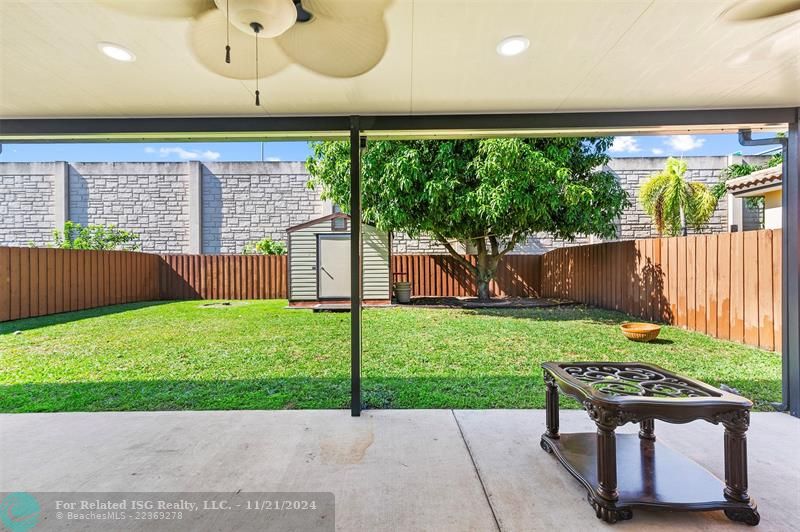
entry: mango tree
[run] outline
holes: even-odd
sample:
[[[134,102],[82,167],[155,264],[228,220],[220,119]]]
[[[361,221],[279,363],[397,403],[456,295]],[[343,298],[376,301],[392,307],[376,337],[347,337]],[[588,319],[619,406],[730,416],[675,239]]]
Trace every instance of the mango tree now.
[[[403,232],[414,238],[424,235],[432,237],[475,277],[480,300],[489,299],[489,283],[495,276],[499,261],[534,233],[545,232],[557,238],[571,240],[577,235],[615,236],[615,221],[628,204],[626,194],[606,165],[609,159],[606,153],[613,138],[519,138],[442,140],[376,141],[369,143],[362,156],[362,200],[364,221],[386,231]],[[326,141],[312,143],[313,154],[306,163],[312,178],[309,184],[321,188],[321,195],[346,210],[349,205],[349,143]],[[476,255],[475,263],[457,249],[457,242]]]

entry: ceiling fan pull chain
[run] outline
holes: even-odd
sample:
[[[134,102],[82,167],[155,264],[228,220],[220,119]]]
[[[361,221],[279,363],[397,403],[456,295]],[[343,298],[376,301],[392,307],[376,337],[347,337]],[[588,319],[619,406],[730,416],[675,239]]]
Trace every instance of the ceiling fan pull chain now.
[[[260,107],[259,77],[258,73],[259,59],[258,55],[259,49],[259,41],[258,34],[260,30],[260,26],[254,26],[255,38],[255,72],[256,78],[255,105]]]
[[[226,45],[225,50],[226,48],[225,63],[231,63],[230,54],[230,19],[229,0],[226,0]]]

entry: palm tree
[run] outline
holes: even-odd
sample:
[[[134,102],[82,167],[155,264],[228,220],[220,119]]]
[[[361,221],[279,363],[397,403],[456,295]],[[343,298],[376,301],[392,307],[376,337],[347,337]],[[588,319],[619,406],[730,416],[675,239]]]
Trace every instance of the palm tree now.
[[[687,235],[687,225],[696,230],[708,222],[714,211],[718,200],[704,183],[687,181],[684,177],[688,166],[683,160],[669,158],[663,171],[654,175],[641,187],[639,196],[645,211],[653,220],[659,234],[670,236]]]

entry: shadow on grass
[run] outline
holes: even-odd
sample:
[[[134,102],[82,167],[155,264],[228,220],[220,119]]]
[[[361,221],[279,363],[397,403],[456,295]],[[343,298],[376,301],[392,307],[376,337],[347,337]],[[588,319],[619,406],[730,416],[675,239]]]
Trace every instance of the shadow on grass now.
[[[648,343],[656,345],[668,345],[676,343],[673,340],[658,338],[656,339],[646,343]]]
[[[38,317],[28,318],[5,322],[0,323],[0,335],[8,334],[18,331],[30,330],[48,326],[77,321],[85,319],[109,315],[148,307],[174,303],[174,301],[168,301],[148,301],[115,305],[100,307],[78,311],[67,312]]]
[[[350,382],[347,376],[339,378],[321,378],[303,377],[205,381],[191,380],[168,380],[27,384],[0,386],[0,412],[132,411],[179,410],[300,409],[340,409],[349,407]],[[362,382],[362,402],[366,408],[444,408],[467,409],[518,408],[543,408],[545,388],[540,371],[529,376],[443,377],[365,377]],[[769,402],[780,400],[781,380],[740,379],[726,384],[735,387],[748,397],[756,396],[756,407],[769,410]],[[578,408],[578,403],[562,395],[561,408]]]
[[[537,321],[581,321],[605,325],[619,325],[635,318],[620,312],[601,309],[580,305],[565,306],[541,308],[521,309],[472,309],[463,311],[473,315],[503,318],[526,319]]]

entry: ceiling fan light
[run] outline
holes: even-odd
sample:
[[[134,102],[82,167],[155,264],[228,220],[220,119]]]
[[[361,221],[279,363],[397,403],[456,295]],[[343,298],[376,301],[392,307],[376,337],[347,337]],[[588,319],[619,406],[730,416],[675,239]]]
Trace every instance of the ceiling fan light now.
[[[496,49],[499,55],[509,57],[518,55],[526,51],[530,45],[530,41],[525,37],[520,35],[508,37],[499,42]]]
[[[98,42],[97,45],[98,49],[106,56],[117,61],[124,62],[133,62],[136,58],[135,54],[126,48],[115,43],[107,42]]]
[[[252,33],[251,23],[259,23],[263,29],[259,32],[259,37],[273,38],[282,34],[294,25],[297,19],[297,10],[292,0],[227,0],[231,24],[238,29],[246,33]],[[218,7],[224,11],[227,3],[223,0],[215,0]]]

